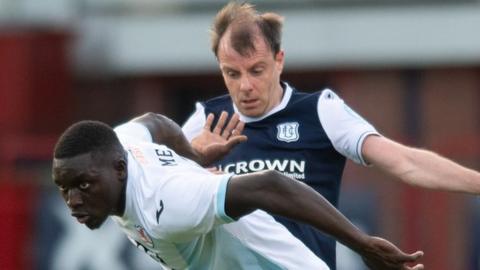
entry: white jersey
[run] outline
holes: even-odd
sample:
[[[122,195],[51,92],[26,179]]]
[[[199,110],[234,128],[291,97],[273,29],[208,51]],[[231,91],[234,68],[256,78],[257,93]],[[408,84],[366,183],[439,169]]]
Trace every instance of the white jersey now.
[[[324,89],[319,97],[317,107],[317,113],[321,124],[333,146],[339,153],[359,164],[367,165],[362,155],[361,148],[366,137],[370,135],[379,135],[373,126],[355,112],[337,95],[331,89]],[[206,118],[203,105],[197,102],[195,112],[186,122],[182,128],[184,133],[189,141],[200,134],[206,121]],[[259,117],[249,117],[242,114],[233,103],[234,111],[240,116],[240,120],[246,123],[256,122],[261,120],[284,109],[289,102],[293,91],[291,87],[286,83],[285,92],[280,103],[267,113]]]
[[[151,135],[145,127],[140,124],[130,122],[114,129],[122,144],[128,152],[128,176],[125,210],[123,217],[113,217],[134,244],[169,269],[249,269],[329,269],[325,263],[317,257],[285,228],[265,212],[258,210],[235,221],[225,213],[225,194],[230,175],[215,175],[204,169],[195,163],[178,155],[166,146],[152,143]]]

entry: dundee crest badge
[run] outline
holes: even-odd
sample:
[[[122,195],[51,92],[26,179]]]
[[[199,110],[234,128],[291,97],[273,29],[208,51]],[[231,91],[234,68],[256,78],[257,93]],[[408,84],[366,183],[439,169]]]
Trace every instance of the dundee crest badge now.
[[[297,122],[285,122],[287,123],[282,123],[277,125],[277,139],[281,141],[288,142],[286,143],[298,141],[300,136],[298,131],[299,123]]]

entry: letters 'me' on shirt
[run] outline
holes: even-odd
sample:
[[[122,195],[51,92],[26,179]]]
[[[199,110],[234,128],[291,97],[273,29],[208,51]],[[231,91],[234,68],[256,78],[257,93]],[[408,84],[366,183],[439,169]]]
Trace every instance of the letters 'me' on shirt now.
[[[244,134],[248,137],[247,141],[240,144],[215,165],[229,173],[240,174],[268,169],[276,170],[307,184],[325,197],[333,205],[337,206],[340,186],[346,157],[359,164],[367,165],[362,156],[361,149],[364,139],[370,134],[378,134],[374,127],[347,106],[341,98],[329,89],[314,93],[305,93],[296,91],[286,83],[282,83],[284,94],[280,103],[266,114],[256,118],[248,117],[240,113],[228,95],[217,97],[202,103],[197,103],[197,108],[194,114],[190,117],[182,128],[189,140],[200,134],[205,123],[206,115],[213,112],[217,117],[223,111],[227,111],[230,115],[236,112],[245,123]],[[331,268],[335,270],[335,243],[333,239],[322,234],[310,226],[280,217],[274,217],[279,221],[319,256],[326,261]]]
[[[226,215],[224,207],[226,188],[231,175],[214,175],[193,162],[178,155],[166,146],[153,143],[150,134],[142,124],[130,122],[114,129],[128,154],[128,175],[126,195],[126,207],[123,217],[112,217],[126,234],[132,243],[169,269],[328,269],[325,263],[318,258],[286,229],[265,212],[258,210],[235,221]]]

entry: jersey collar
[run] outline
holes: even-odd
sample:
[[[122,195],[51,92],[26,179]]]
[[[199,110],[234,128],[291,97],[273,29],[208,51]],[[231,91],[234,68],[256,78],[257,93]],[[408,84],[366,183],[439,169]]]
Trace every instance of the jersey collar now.
[[[284,94],[282,99],[280,103],[268,112],[261,116],[257,117],[251,117],[243,115],[238,109],[235,104],[233,104],[234,112],[238,114],[241,121],[245,123],[247,123],[259,121],[279,111],[284,109],[287,105],[291,97],[293,91],[289,84],[285,82],[281,82],[282,85],[284,90]]]

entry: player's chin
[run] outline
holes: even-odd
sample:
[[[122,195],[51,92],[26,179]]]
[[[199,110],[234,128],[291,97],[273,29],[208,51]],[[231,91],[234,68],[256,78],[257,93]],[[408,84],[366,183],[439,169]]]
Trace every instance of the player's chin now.
[[[262,116],[264,112],[259,107],[255,106],[244,106],[240,108],[240,112],[244,115],[250,117],[258,117]]]
[[[97,218],[91,217],[85,224],[90,230],[94,230],[100,228],[103,223],[105,222],[106,218]]]

